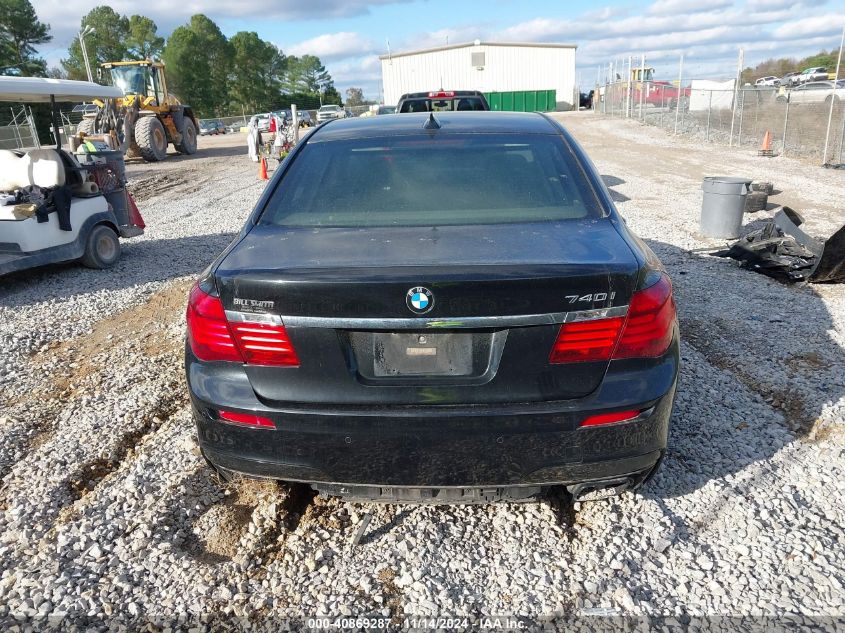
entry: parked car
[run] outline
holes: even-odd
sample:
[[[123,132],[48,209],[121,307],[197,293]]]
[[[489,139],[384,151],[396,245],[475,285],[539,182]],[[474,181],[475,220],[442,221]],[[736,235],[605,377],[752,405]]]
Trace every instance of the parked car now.
[[[804,70],[795,77],[795,84],[800,85],[808,82],[823,81],[828,80],[828,72],[826,68],[822,67],[812,67]]]
[[[220,119],[202,119],[200,122],[200,136],[211,135],[226,134],[226,127]]]
[[[323,105],[317,111],[317,122],[318,124],[332,120],[345,118],[345,110],[337,105]]]
[[[397,106],[393,105],[379,105],[375,111],[376,115],[395,114],[397,110]]]
[[[312,117],[309,112],[305,110],[297,109],[297,116],[300,127],[309,127],[313,125]],[[292,109],[286,109],[279,113],[286,122],[291,121],[292,119]]]
[[[780,78],[773,76],[765,76],[767,77],[762,77],[756,80],[754,86],[780,86]]]
[[[201,451],[225,479],[235,473],[308,483],[324,493],[356,499],[455,502],[531,499],[553,486],[564,486],[575,499],[596,498],[639,487],[656,471],[665,452],[679,366],[679,336],[671,282],[652,250],[623,223],[597,170],[561,122],[538,113],[439,113],[396,116],[387,126],[378,116],[319,127],[299,144],[248,219],[239,237],[212,263],[190,292],[187,319],[186,374]]]
[[[789,94],[789,99],[791,103],[812,103],[819,102],[830,103],[832,98],[836,103],[845,98],[845,80],[839,80],[834,90],[834,82],[830,81],[823,81],[811,82],[800,85],[791,90]]]
[[[441,91],[408,93],[401,96],[397,106],[397,112],[402,113],[440,111],[489,111],[490,107],[484,95],[479,91]]]
[[[800,73],[796,72],[787,72],[784,76],[780,78],[780,85],[783,86],[789,87],[793,86],[797,84],[797,78]]]
[[[269,132],[270,128],[270,113],[254,115],[250,118],[250,122],[256,124],[259,132]]]

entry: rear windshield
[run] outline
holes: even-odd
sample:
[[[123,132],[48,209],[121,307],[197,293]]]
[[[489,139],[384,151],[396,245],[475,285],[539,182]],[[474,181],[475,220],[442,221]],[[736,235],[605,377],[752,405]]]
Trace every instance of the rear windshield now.
[[[297,154],[271,198],[261,218],[260,223],[296,227],[360,227],[470,225],[557,221],[602,216],[601,208],[575,157],[561,138],[554,135],[503,135],[471,134],[340,140],[309,143]]]
[[[426,98],[414,99],[406,99],[401,105],[400,113],[408,113],[437,111],[483,111],[486,109],[481,98],[477,97],[456,97],[452,98],[438,98],[430,99]]]

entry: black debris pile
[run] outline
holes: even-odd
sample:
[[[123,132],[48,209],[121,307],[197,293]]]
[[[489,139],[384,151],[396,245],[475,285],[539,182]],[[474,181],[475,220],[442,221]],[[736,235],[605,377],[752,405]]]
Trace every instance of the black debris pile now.
[[[806,281],[813,283],[833,282],[840,283],[845,282],[845,226],[840,227],[830,238],[823,242],[810,237],[799,228],[804,221],[800,214],[788,207],[782,207],[762,228],[745,235],[727,249],[716,252],[715,256],[732,258],[741,262],[743,267],[780,280],[789,282]]]

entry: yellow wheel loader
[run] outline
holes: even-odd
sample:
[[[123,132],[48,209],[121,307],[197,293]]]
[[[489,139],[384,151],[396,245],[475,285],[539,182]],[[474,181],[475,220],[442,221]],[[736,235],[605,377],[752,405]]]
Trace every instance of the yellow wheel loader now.
[[[84,118],[76,130],[83,133],[113,135],[124,153],[131,157],[137,155],[150,162],[160,161],[166,158],[168,144],[172,144],[179,153],[189,155],[197,151],[198,122],[190,106],[184,105],[174,96],[168,93],[164,64],[158,60],[110,62],[101,64],[100,70],[110,74],[111,83],[123,91],[125,97],[104,101],[95,101],[98,108],[97,114]]]

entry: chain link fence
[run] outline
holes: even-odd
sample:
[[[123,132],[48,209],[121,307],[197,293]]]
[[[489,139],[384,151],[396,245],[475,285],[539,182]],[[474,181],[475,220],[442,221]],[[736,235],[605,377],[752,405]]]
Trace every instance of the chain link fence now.
[[[604,115],[635,119],[699,141],[759,149],[771,149],[774,155],[798,156],[825,163],[843,165],[843,141],[845,137],[845,90],[838,88],[835,95],[831,89],[792,89],[744,86],[735,90],[733,81],[721,82],[694,80],[680,88],[671,82],[615,82],[599,87],[600,99],[593,106]]]
[[[19,108],[8,108],[0,113],[0,149],[6,149],[10,150],[17,149],[40,147],[39,141],[33,115],[30,108],[23,106]]]

